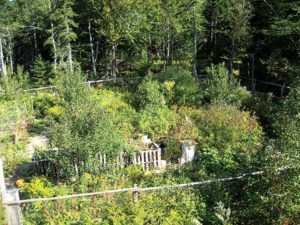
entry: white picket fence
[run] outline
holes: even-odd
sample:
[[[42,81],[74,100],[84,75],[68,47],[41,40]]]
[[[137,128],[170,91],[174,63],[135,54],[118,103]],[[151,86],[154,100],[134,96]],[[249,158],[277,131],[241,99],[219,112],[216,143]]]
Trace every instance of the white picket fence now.
[[[132,154],[128,154],[122,153],[115,157],[110,157],[105,154],[99,154],[94,156],[95,160],[92,160],[92,163],[87,165],[87,163],[81,159],[81,158],[71,154],[67,156],[74,170],[75,174],[79,175],[82,174],[82,171],[88,171],[92,173],[100,173],[105,170],[109,169],[118,170],[125,168],[132,165],[140,165],[143,171],[150,171],[162,168],[161,152],[160,148],[153,150],[141,151],[137,153]],[[53,150],[49,151],[49,158],[45,157],[38,157],[38,155],[33,158],[33,163],[35,167],[37,174],[42,175],[49,177],[59,177],[63,176],[62,172],[56,162],[51,159],[51,151],[55,151]],[[59,151],[54,152],[60,155]]]

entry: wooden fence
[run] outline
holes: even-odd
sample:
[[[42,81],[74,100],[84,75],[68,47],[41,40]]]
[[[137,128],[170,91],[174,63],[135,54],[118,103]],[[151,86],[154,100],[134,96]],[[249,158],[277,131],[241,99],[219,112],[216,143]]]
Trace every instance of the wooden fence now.
[[[80,158],[73,153],[66,154],[61,151],[54,150],[43,152],[43,155],[36,154],[32,161],[34,165],[35,171],[38,175],[42,175],[48,177],[53,177],[57,178],[64,177],[65,172],[62,169],[59,159],[65,159],[69,161],[74,174],[79,175],[85,171],[94,174],[98,174],[104,171],[111,170],[119,170],[127,167],[131,165],[140,165],[143,171],[149,171],[161,168],[161,149],[160,148],[153,150],[141,151],[137,153],[130,154],[122,153],[115,157],[109,156],[105,154],[98,154],[94,156],[93,160],[89,161],[85,161]],[[53,158],[53,153],[55,155]]]

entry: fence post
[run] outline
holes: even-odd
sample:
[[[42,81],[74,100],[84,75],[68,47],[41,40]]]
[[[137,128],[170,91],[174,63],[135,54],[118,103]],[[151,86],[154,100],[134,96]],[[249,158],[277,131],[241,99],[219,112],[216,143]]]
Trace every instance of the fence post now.
[[[281,101],[282,99],[284,94],[285,82],[282,87],[281,85],[280,95]]]
[[[7,217],[8,225],[22,225],[21,212],[20,203],[17,203],[20,201],[19,194],[19,189],[11,189],[6,191],[6,198],[5,196],[6,202],[6,213]],[[11,202],[16,202],[16,204],[8,204]]]
[[[4,166],[3,168],[4,162],[4,158],[0,157],[0,188],[5,212],[6,220],[7,218],[8,225],[22,225],[21,216],[21,212],[19,204],[15,205],[7,205],[7,203],[12,202],[19,202],[19,190],[17,189],[6,190],[5,180],[4,173]]]
[[[3,170],[4,158],[2,157],[0,157],[0,189],[2,197],[3,202],[5,202],[6,184],[5,186],[4,168]]]
[[[2,200],[1,204],[3,204],[3,208],[5,213],[5,217],[7,218],[7,212],[5,202],[6,204],[6,189],[4,173],[4,166],[3,168],[4,162],[4,158],[2,157],[0,157],[0,190],[1,192]]]
[[[136,203],[137,203],[138,199],[138,191],[136,191],[137,187],[138,188],[137,184],[134,184],[134,189],[135,189],[133,192],[133,202]]]

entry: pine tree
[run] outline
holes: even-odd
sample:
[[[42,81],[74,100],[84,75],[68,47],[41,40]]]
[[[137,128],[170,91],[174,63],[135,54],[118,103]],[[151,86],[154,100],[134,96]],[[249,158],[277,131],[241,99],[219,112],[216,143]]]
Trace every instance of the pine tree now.
[[[46,86],[50,84],[50,82],[51,78],[55,78],[54,77],[52,70],[52,67],[50,63],[43,60],[41,56],[38,56],[38,57],[34,63],[32,70],[32,74],[33,73],[31,77],[32,81],[37,87]]]

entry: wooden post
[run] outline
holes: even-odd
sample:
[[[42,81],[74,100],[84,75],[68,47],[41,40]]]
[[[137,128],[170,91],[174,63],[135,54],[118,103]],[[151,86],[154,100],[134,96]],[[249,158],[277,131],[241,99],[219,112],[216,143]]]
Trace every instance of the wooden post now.
[[[6,189],[3,165],[4,165],[4,158],[0,158],[0,188],[3,202],[5,209],[5,213],[8,224],[9,225],[22,225],[21,214],[21,212],[19,204],[15,205],[10,205],[6,203],[13,202],[17,202],[20,200],[19,197],[19,190],[17,189],[6,190]]]
[[[142,169],[145,170],[144,157],[144,151],[142,151],[140,152],[141,156],[141,161]]]
[[[133,202],[136,203],[137,203],[138,199],[138,193],[135,189],[133,192]],[[138,188],[137,184],[134,184],[134,188],[137,189]]]
[[[4,159],[2,156],[0,159],[0,189],[2,197],[3,202],[5,202],[6,184],[5,186],[4,168],[3,170]]]
[[[20,204],[18,203],[20,201],[19,194],[19,189],[11,189],[6,191],[6,213],[7,217],[8,225],[22,225],[21,212]],[[16,204],[8,204],[11,202],[17,202]]]
[[[145,151],[145,165],[146,171],[149,171],[149,151]]]
[[[158,167],[159,168],[161,168],[161,149],[160,147],[157,151],[158,155],[157,161]]]

